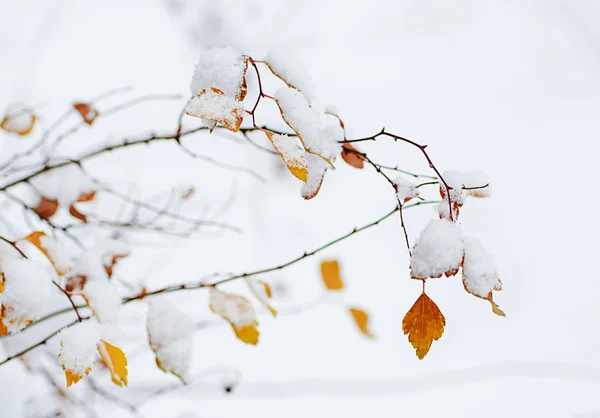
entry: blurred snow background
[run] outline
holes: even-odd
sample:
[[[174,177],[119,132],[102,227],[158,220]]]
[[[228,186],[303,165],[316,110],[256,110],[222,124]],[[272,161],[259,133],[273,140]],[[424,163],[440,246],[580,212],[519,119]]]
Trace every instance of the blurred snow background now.
[[[222,418],[238,415],[269,417],[341,416],[564,417],[600,417],[600,312],[597,261],[599,222],[596,188],[600,93],[600,3],[592,0],[446,1],[190,1],[108,0],[94,3],[69,0],[0,0],[0,108],[15,103],[44,104],[42,126],[48,126],[73,99],[83,99],[130,84],[136,94],[186,94],[196,57],[213,44],[230,44],[258,59],[274,48],[283,48],[303,61],[312,75],[319,103],[335,105],[353,136],[371,135],[382,128],[430,145],[429,152],[440,169],[484,169],[495,187],[492,199],[469,201],[461,213],[464,234],[479,236],[494,256],[505,288],[496,298],[508,318],[495,317],[487,304],[465,293],[459,279],[430,281],[428,293],[447,317],[445,333],[421,362],[401,331],[401,320],[420,292],[420,283],[408,280],[408,259],[396,217],[285,271],[262,277],[286,285],[277,307],[295,306],[321,297],[318,262],[323,257],[339,257],[347,287],[343,296],[300,314],[261,321],[261,342],[256,348],[240,344],[226,326],[199,330],[193,366],[200,383],[156,399],[139,409],[144,417],[176,417],[187,411],[202,417]],[[340,162],[338,170],[328,175],[318,197],[305,203],[299,196],[299,186],[270,156],[228,135],[199,135],[185,140],[190,148],[220,160],[251,168],[265,176],[268,183],[183,156],[175,146],[161,144],[96,160],[88,165],[93,173],[126,191],[125,177],[135,180],[141,197],[181,184],[195,184],[201,200],[198,206],[245,230],[243,234],[204,234],[197,240],[153,240],[122,266],[122,277],[152,287],[194,279],[217,270],[239,272],[279,264],[376,218],[393,208],[394,198],[374,172],[354,170]],[[103,120],[74,137],[66,147],[175,128],[182,101],[150,103]],[[131,400],[142,390],[178,383],[155,368],[149,348],[130,359],[130,387],[125,390],[106,389]],[[362,147],[374,160],[421,173],[428,168],[416,150],[383,141]],[[212,320],[203,291],[168,296],[197,321]],[[342,306],[352,303],[369,310],[376,341],[362,339]],[[125,309],[132,321],[130,349],[144,345],[144,302]],[[407,212],[408,231],[413,240],[434,213],[427,207]],[[3,388],[16,382],[14,367],[0,369]],[[106,402],[101,409],[112,416],[129,416],[125,410]],[[231,375],[242,376],[231,394],[222,391]],[[223,215],[218,209],[234,192],[235,202]],[[0,149],[7,153],[16,146],[4,138]],[[28,387],[15,384],[14,391],[21,397]],[[226,288],[247,291],[241,283]],[[271,122],[266,111],[258,121]]]

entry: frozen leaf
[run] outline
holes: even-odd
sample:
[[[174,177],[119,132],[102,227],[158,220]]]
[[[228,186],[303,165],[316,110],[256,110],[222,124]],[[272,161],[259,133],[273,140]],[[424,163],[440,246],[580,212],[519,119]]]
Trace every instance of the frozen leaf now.
[[[265,63],[275,75],[286,83],[290,87],[303,92],[307,99],[311,102],[315,97],[311,78],[303,64],[296,59],[295,55],[280,50],[270,52],[265,59]]]
[[[188,103],[185,109],[186,113],[189,115],[209,120],[215,121],[223,125],[232,132],[238,132],[243,120],[244,110],[242,104],[237,99],[225,95],[222,91],[212,87],[210,90],[203,90],[197,96],[192,98]]]
[[[195,69],[190,87],[191,95],[198,96],[201,92],[213,89],[219,90],[225,95],[240,102],[244,100],[247,91],[245,79],[248,63],[248,57],[241,54],[231,47],[228,46],[224,47],[214,47],[202,55],[199,59]]]
[[[80,114],[84,121],[88,125],[92,125],[98,114],[97,110],[88,104],[84,103],[76,103],[72,105],[76,111]]]
[[[393,181],[396,189],[396,197],[400,202],[405,203],[414,198],[418,197],[420,194],[419,189],[412,183],[408,181],[402,177],[398,177]]]
[[[364,162],[365,158],[356,148],[349,143],[342,144],[342,149],[341,154],[342,158],[345,162],[353,167],[360,169],[364,168]]]
[[[254,309],[251,303],[244,297],[223,292],[214,287],[210,288],[210,308],[212,312],[220,316],[230,323],[238,339],[246,343],[255,345],[258,343],[259,333],[257,329],[258,323]]]
[[[42,196],[37,206],[33,210],[41,219],[48,220],[57,212],[59,204],[57,200],[52,199],[48,199]]]
[[[156,363],[159,368],[165,372],[169,372],[178,377],[185,383],[189,378],[189,373],[191,365],[193,348],[193,337],[194,325],[191,319],[177,309],[170,303],[163,299],[156,299],[151,302],[147,317],[147,328],[150,345],[156,356]]]
[[[419,359],[423,359],[428,352],[434,340],[439,340],[443,333],[445,325],[445,319],[442,313],[434,302],[423,292],[404,317],[402,324],[404,335],[408,334],[409,341],[416,350],[416,354]]]
[[[97,350],[97,346],[101,338],[101,334],[97,323],[88,320],[83,322],[78,323],[70,327],[63,329],[58,335],[60,339],[60,351],[58,355],[65,373],[68,387],[77,382],[91,371],[95,361]]]
[[[75,206],[76,205],[72,204],[69,207],[69,211],[70,215],[80,220],[84,223],[87,223],[87,216],[79,211]]]
[[[13,133],[21,137],[29,135],[32,131],[36,122],[36,117],[29,109],[22,109],[9,114],[5,115],[0,124],[0,129],[10,133]]]
[[[339,264],[337,260],[323,260],[320,265],[321,274],[323,281],[325,285],[328,290],[339,290],[345,287],[341,278]]]
[[[40,250],[53,265],[58,275],[61,276],[70,270],[72,261],[68,252],[61,243],[49,237],[43,231],[35,231],[20,240],[22,241],[28,241]]]
[[[367,313],[363,310],[356,308],[349,308],[350,313],[351,313],[356,324],[360,331],[366,336],[370,338],[374,338],[374,336],[369,330],[368,323],[369,325],[369,317]]]
[[[97,344],[97,348],[99,353],[110,372],[113,383],[120,387],[127,386],[128,380],[127,359],[123,351],[119,348],[110,344],[104,340],[100,340]]]
[[[280,134],[275,134],[267,130],[263,130],[275,149],[280,155],[290,172],[297,178],[302,181],[306,182],[308,178],[308,164],[305,157],[305,151],[298,139],[298,138]]]
[[[309,200],[316,196],[320,190],[328,165],[322,158],[312,154],[306,154],[306,158],[308,165],[308,176],[306,181],[301,188],[301,194],[304,199]]]
[[[269,304],[269,300],[272,298],[272,294],[271,289],[268,283],[255,279],[251,277],[247,277],[246,281],[250,289],[253,294],[263,306],[267,308],[274,317],[277,316],[277,311]]]
[[[412,250],[412,255],[410,260],[411,278],[416,279],[438,278],[445,274],[448,277],[455,275],[458,271],[463,259],[464,247],[460,226],[445,219],[432,220],[422,231]]]
[[[1,329],[11,333],[15,333],[23,329],[31,323],[41,317],[46,311],[50,294],[52,282],[51,269],[47,266],[37,261],[25,259],[11,259],[3,262],[1,267],[3,282],[3,291],[0,295],[1,314],[0,321],[3,325]]]

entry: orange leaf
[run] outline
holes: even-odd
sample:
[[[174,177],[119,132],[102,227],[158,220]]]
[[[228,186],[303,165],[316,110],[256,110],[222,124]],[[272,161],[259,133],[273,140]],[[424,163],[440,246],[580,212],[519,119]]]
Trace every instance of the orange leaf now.
[[[94,121],[98,115],[98,112],[88,104],[84,103],[75,103],[73,105],[74,109],[78,111],[81,116],[86,124],[91,125]]]
[[[86,202],[90,201],[94,199],[96,195],[96,191],[95,190],[87,193],[81,193],[77,200],[77,202]]]
[[[320,267],[322,278],[325,285],[328,290],[338,290],[343,289],[344,285],[342,280],[340,274],[339,264],[337,260],[326,260],[321,262]]]
[[[80,220],[84,223],[87,223],[87,216],[84,214],[78,211],[74,204],[71,204],[69,207],[69,211],[70,215]]]
[[[369,319],[368,314],[364,311],[360,309],[354,308],[349,308],[350,312],[351,313],[356,324],[361,332],[366,336],[370,338],[374,338],[374,335],[369,331],[368,326]]]
[[[77,374],[65,369],[65,368],[63,364],[63,369],[65,372],[66,379],[67,383],[67,387],[69,387],[73,384],[75,384],[83,378],[83,375],[81,375]],[[88,375],[91,370],[92,369],[88,369],[85,371],[85,375]]]
[[[45,233],[41,231],[35,231],[20,240],[24,241],[28,241],[41,251],[44,255],[51,263],[60,277],[69,269],[67,267],[59,268],[50,253],[48,249],[41,243],[42,237],[48,237]]]
[[[296,138],[290,137],[286,135],[276,135],[269,131],[263,129],[263,131],[271,142],[273,146],[284,162],[289,171],[299,180],[306,182],[308,178],[308,165],[304,155],[305,152],[303,148],[299,146],[295,148],[293,143],[291,144],[287,142],[296,141]]]
[[[16,134],[21,137],[29,135],[32,131],[35,125],[36,121],[36,117],[31,111],[26,109],[23,109],[12,115],[6,115],[0,123],[0,129],[1,129],[7,132]]]
[[[434,302],[423,292],[404,317],[402,324],[404,335],[408,334],[409,341],[416,350],[416,354],[419,359],[423,359],[428,352],[432,344],[433,340],[439,340],[443,333],[445,324],[445,319],[442,313]]]
[[[121,349],[108,343],[102,339],[98,344],[98,350],[102,358],[111,374],[112,380],[115,384],[122,387],[127,386],[128,382],[127,358]]]
[[[37,206],[33,210],[41,219],[48,220],[57,212],[59,205],[58,201],[54,200],[48,199],[42,196]]]
[[[349,143],[343,143],[342,148],[341,155],[343,160],[348,164],[356,168],[360,169],[364,168],[364,161],[365,159],[363,155],[359,153],[359,151]]]

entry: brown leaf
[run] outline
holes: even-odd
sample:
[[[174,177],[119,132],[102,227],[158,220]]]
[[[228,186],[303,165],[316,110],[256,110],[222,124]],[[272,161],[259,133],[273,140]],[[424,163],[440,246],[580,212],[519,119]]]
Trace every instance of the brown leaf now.
[[[33,210],[41,219],[48,220],[57,212],[59,205],[58,201],[54,200],[48,199],[42,196],[37,206]]]
[[[88,125],[92,125],[98,114],[97,110],[93,108],[88,104],[84,103],[74,103],[73,106],[75,110],[79,112],[84,121]]]
[[[13,133],[21,137],[29,135],[32,131],[35,125],[36,121],[36,117],[29,109],[23,109],[18,111],[11,115],[5,115],[0,124],[0,129],[10,133]]]
[[[322,278],[325,285],[328,290],[338,290],[343,289],[344,285],[342,280],[340,274],[339,264],[337,260],[326,260],[321,262],[320,267]]]
[[[96,197],[96,193],[97,193],[95,190],[87,193],[81,193],[77,200],[77,202],[86,202],[91,201]]]
[[[368,327],[369,317],[367,313],[363,310],[356,308],[349,308],[350,313],[351,313],[356,324],[360,331],[366,336],[370,338],[374,338],[374,335],[369,331]]]
[[[364,163],[365,157],[361,154],[359,152],[355,147],[348,143],[344,143],[342,146],[341,156],[346,163],[356,168],[360,169],[364,168]]]
[[[70,215],[80,220],[84,223],[87,223],[87,216],[84,214],[78,211],[74,204],[71,204],[69,207],[69,211]]]
[[[442,313],[434,302],[423,292],[404,317],[402,324],[404,335],[408,334],[409,341],[416,350],[416,354],[419,359],[423,359],[428,352],[434,340],[439,340],[443,333],[445,325],[445,319]]]

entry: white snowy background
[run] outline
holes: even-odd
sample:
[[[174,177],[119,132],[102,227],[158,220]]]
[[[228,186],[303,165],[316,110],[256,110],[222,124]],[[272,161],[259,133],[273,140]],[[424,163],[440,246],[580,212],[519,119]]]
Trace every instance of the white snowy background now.
[[[287,291],[273,302],[281,310],[318,299],[324,293],[317,268],[320,258],[339,258],[347,290],[301,315],[261,316],[261,341],[255,348],[238,342],[227,325],[200,330],[196,335],[193,372],[199,383],[153,400],[140,408],[141,417],[177,417],[187,412],[206,417],[404,416],[501,417],[600,417],[600,286],[598,282],[598,235],[600,231],[597,173],[600,91],[600,3],[592,0],[446,1],[177,1],[108,0],[97,2],[66,0],[1,0],[0,5],[0,109],[16,102],[45,105],[40,126],[48,126],[73,99],[85,100],[116,87],[134,86],[129,98],[144,94],[186,94],[196,58],[211,44],[230,44],[258,60],[273,48],[283,48],[301,60],[312,75],[318,103],[335,105],[354,138],[373,134],[383,128],[425,144],[440,169],[483,169],[493,184],[492,199],[468,201],[460,215],[465,234],[478,236],[494,256],[505,289],[494,298],[508,317],[493,316],[488,304],[465,293],[459,278],[430,280],[427,290],[447,318],[446,330],[424,360],[418,360],[402,331],[401,320],[419,294],[421,283],[409,280],[408,259],[397,217],[285,270],[261,277],[272,283],[281,282]],[[194,240],[173,241],[154,237],[121,266],[119,275],[152,288],[170,283],[195,280],[214,271],[242,272],[282,263],[383,215],[395,205],[388,186],[371,170],[355,170],[339,161],[337,171],[328,173],[319,196],[308,202],[299,197],[299,185],[272,157],[229,135],[199,135],[184,139],[189,148],[219,160],[251,168],[266,178],[266,182],[186,157],[173,144],[160,144],[99,158],[88,165],[91,172],[126,192],[129,178],[144,197],[178,184],[195,184],[198,191],[198,215],[206,204],[210,213],[243,229],[243,233],[205,234]],[[98,121],[92,129],[82,129],[65,147],[174,129],[183,101],[152,102]],[[144,347],[144,301],[124,308],[130,324],[125,352],[131,349],[129,389],[112,388],[107,376],[96,379],[117,395],[134,402],[142,391],[178,382],[155,367],[152,352]],[[383,140],[361,146],[374,160],[418,172],[429,169],[417,149]],[[26,379],[16,363],[0,368],[0,416],[19,417],[10,403],[31,396]],[[196,321],[212,320],[204,290],[167,296]],[[360,305],[370,312],[375,341],[361,337],[343,306]],[[405,213],[412,241],[434,213],[428,206]],[[240,373],[241,379],[231,394],[223,393],[224,370]],[[98,409],[107,417],[129,416],[125,410],[106,402]],[[8,156],[18,140],[2,137],[0,154]],[[224,215],[218,210],[233,192],[236,200]],[[267,123],[274,121],[266,112],[257,120]],[[225,289],[247,291],[241,282]]]

